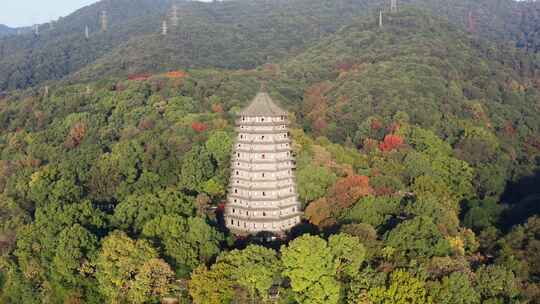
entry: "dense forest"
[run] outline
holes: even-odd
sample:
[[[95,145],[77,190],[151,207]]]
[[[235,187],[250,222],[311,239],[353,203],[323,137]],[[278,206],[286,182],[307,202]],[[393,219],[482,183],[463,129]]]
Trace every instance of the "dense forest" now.
[[[136,0],[139,5],[150,5],[147,12],[120,9],[128,0],[106,0],[79,11],[57,22],[55,31],[39,36],[11,36],[0,41],[0,106],[0,303],[158,303],[164,297],[178,298],[183,303],[473,304],[540,303],[540,64],[536,48],[537,16],[531,8],[523,18],[512,18],[519,7],[537,5],[502,0],[482,6],[483,1],[461,1],[451,6],[442,1],[404,1],[398,12],[384,11],[381,26],[376,11],[383,4],[352,0],[232,1],[217,3],[179,2],[179,7],[191,13],[180,21],[183,33],[172,28],[168,36],[159,35],[159,24],[172,2]],[[296,183],[306,219],[284,238],[269,242],[264,236],[238,237],[224,229],[221,212],[227,189],[236,115],[256,94],[263,81],[270,95],[289,111],[296,163]],[[125,23],[111,20],[111,29],[88,40],[74,33],[107,7],[112,15],[123,14]],[[10,68],[30,74],[12,78]],[[74,62],[53,61],[51,53]]]
[[[115,76],[172,70],[180,68],[206,68],[251,69],[265,63],[296,55],[320,39],[332,34],[355,19],[377,15],[379,10],[388,10],[388,0],[339,0],[331,2],[323,0],[243,0],[206,3],[196,1],[154,0],[104,0],[51,23],[39,25],[39,35],[35,35],[34,31],[26,31],[23,35],[0,38],[0,90],[21,89],[42,84],[47,81],[65,79],[72,82],[94,81],[105,76]],[[528,3],[509,0],[458,0],[450,2],[445,0],[399,0],[402,7],[412,6],[424,9],[480,36],[504,44],[514,45],[534,53],[538,50],[538,19],[540,6],[537,2]],[[107,15],[107,30],[103,31],[100,23],[103,10]],[[162,21],[169,21],[169,30],[166,36],[161,35]],[[177,26],[172,26],[172,4],[176,4]],[[89,38],[85,37],[85,27],[89,28]]]

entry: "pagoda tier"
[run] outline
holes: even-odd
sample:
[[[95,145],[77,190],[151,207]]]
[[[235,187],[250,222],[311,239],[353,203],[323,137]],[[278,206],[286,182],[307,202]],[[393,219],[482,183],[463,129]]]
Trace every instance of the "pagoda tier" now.
[[[225,224],[233,232],[241,234],[265,231],[280,233],[287,231],[300,222],[301,216],[300,205],[298,201],[294,173],[295,164],[292,149],[292,141],[289,139],[287,113],[275,105],[267,93],[261,92],[254,99],[240,114],[240,118],[236,121],[238,133],[231,163],[231,176],[229,192],[225,209]]]

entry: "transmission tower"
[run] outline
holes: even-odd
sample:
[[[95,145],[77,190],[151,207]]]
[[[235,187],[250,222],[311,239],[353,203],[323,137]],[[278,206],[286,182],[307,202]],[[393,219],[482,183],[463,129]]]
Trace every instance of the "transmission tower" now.
[[[470,9],[468,16],[468,31],[472,33],[476,33],[476,19],[473,11],[471,10]]]
[[[397,0],[391,0],[391,12],[394,13],[398,11],[398,5]]]
[[[162,23],[162,35],[165,35],[163,36],[167,35],[168,31],[167,21],[165,19]]]
[[[40,25],[36,24],[34,26],[34,32],[36,36],[39,36],[39,26]]]
[[[382,28],[383,26],[383,13],[382,8],[379,12],[379,27]]]
[[[89,28],[87,24],[85,27],[85,38],[88,39],[89,39]]]
[[[101,14],[101,29],[103,32],[107,31],[108,27],[108,22],[107,11],[105,10],[103,10]]]
[[[171,23],[173,27],[177,27],[179,22],[178,12],[178,8],[176,4],[174,4],[171,9]]]

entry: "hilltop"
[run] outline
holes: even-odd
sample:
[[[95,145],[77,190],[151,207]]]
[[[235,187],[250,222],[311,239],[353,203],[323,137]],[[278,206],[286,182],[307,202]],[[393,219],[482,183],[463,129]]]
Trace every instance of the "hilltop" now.
[[[16,33],[16,29],[8,27],[8,26],[1,24],[0,25],[0,38],[4,36],[12,35]]]
[[[195,1],[151,0],[105,0],[84,8],[54,23],[53,28],[48,24],[40,25],[40,35],[27,34],[0,39],[0,90],[23,88],[66,77],[74,82],[92,80],[105,76],[124,76],[137,73],[162,72],[168,69],[191,68],[207,68],[248,69],[300,53],[321,38],[328,36],[355,19],[376,15],[380,9],[388,10],[389,1],[339,0],[331,5],[326,1],[288,0],[265,1],[261,0],[246,0],[205,3]],[[451,5],[446,1],[407,0],[399,2],[401,8],[412,6],[424,9],[435,15],[445,18],[457,26],[468,29],[476,35],[485,39],[521,46],[534,51],[536,47],[534,21],[538,7],[537,3],[517,3],[511,0],[502,0],[493,5],[487,0],[476,1],[468,0],[453,1]],[[101,32],[100,17],[103,11],[107,11],[108,31]],[[174,26],[171,19],[173,3],[177,7],[178,25]],[[161,36],[161,27],[164,20],[168,21],[168,36]],[[85,39],[85,26],[89,26],[90,38]]]

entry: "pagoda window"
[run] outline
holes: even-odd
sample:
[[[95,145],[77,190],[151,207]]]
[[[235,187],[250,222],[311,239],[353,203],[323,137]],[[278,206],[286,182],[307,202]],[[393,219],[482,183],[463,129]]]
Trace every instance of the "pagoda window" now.
[[[245,121],[245,116],[242,116],[242,120]]]
[[[239,171],[236,171],[236,175],[239,175]]]
[[[262,159],[265,159],[265,154],[262,154]]]
[[[265,177],[265,173],[262,173],[262,177],[264,178]]]
[[[240,135],[240,138],[243,139],[243,135]]]
[[[236,194],[238,193],[238,189],[236,189],[234,190]]]
[[[235,213],[235,209],[232,209],[232,213]]]
[[[264,122],[266,120],[263,118],[261,118],[261,122]]]
[[[261,135],[261,140],[264,140],[265,138],[264,134],[262,137]]]
[[[240,157],[240,153],[237,153],[237,157]]]
[[[284,120],[284,116],[282,116],[279,118],[283,121]]]
[[[234,224],[234,220],[232,218],[230,222],[231,222],[231,226],[232,225]]]
[[[266,216],[266,212],[263,212],[263,216]]]
[[[266,193],[264,192],[262,192],[262,196],[266,196]]]
[[[237,226],[240,227],[240,223],[241,222],[237,221]]]
[[[237,203],[237,199],[234,199],[234,203]]]

